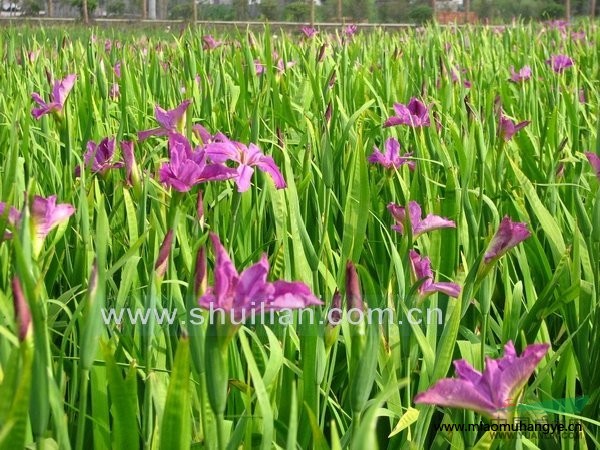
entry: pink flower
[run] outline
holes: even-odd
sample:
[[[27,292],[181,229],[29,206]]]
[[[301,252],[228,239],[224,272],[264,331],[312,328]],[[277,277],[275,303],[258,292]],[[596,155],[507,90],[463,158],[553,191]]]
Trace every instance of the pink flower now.
[[[124,167],[124,162],[114,162],[112,161],[115,149],[115,138],[105,138],[98,144],[90,140],[87,144],[87,150],[84,156],[84,160],[85,166],[89,168],[92,173],[98,173],[102,175],[111,169]],[[78,177],[81,175],[81,168],[79,165],[75,170],[75,176]]]
[[[70,74],[62,80],[55,81],[53,87],[51,96],[51,100],[48,104],[42,99],[38,93],[32,93],[32,99],[41,107],[37,108],[33,108],[31,112],[33,117],[37,119],[46,114],[54,113],[57,114],[61,114],[63,110],[65,101],[74,85],[76,78],[76,74]]]
[[[527,65],[523,67],[517,72],[515,72],[514,67],[511,66],[510,70],[511,74],[509,81],[511,81],[515,83],[519,83],[530,79],[532,74],[531,67]]]
[[[434,282],[433,272],[432,272],[430,259],[427,257],[422,258],[417,252],[411,249],[409,253],[412,271],[416,282],[424,280],[419,288],[419,293],[423,296],[427,296],[436,292],[441,292],[451,297],[458,298],[462,289],[458,284],[450,282]]]
[[[431,404],[448,407],[469,409],[493,419],[506,419],[509,413],[508,408],[516,403],[529,378],[550,347],[548,344],[534,344],[526,347],[521,356],[517,356],[513,343],[509,340],[504,348],[504,357],[497,359],[486,358],[485,367],[483,374],[476,370],[465,360],[456,360],[454,365],[458,378],[445,378],[439,381],[432,387],[426,391],[419,394],[413,399],[415,403]]]
[[[271,156],[264,155],[258,147],[252,143],[248,146],[239,142],[229,140],[222,142],[216,142],[209,144],[204,147],[206,154],[211,161],[217,163],[224,163],[228,161],[232,161],[238,164],[236,181],[238,188],[238,192],[246,192],[250,187],[250,182],[255,167],[270,175],[274,182],[277,189],[282,189],[287,186],[282,174]]]
[[[388,127],[398,125],[408,125],[412,127],[419,127],[430,126],[429,110],[421,101],[416,98],[412,98],[408,105],[397,103],[394,104],[394,108],[396,115],[391,117],[384,123],[384,127]]]
[[[557,73],[562,73],[568,68],[573,66],[573,60],[569,56],[560,54],[558,55],[553,55],[545,62],[551,66],[553,71]]]
[[[506,141],[510,141],[515,134],[529,124],[530,124],[530,121],[523,121],[517,124],[509,118],[503,114],[501,114],[499,122],[499,135]]]
[[[162,166],[159,171],[159,176],[161,183],[180,192],[187,192],[197,184],[208,181],[215,181],[228,179],[236,176],[236,171],[220,164],[209,164],[206,159],[206,153],[203,148],[192,150],[190,143],[184,136],[177,134],[170,134],[169,139],[170,161]]]
[[[414,170],[416,166],[415,161],[411,160],[412,153],[405,153],[404,156],[399,156],[400,144],[397,139],[391,137],[386,140],[385,145],[385,152],[383,153],[376,147],[374,147],[374,151],[368,158],[369,163],[379,164],[387,168],[398,168],[405,164],[409,167],[410,170]]]
[[[249,267],[240,274],[236,269],[216,234],[212,232],[210,236],[216,257],[214,273],[214,283],[199,300],[200,308],[211,310],[219,309],[228,314],[230,318],[239,322],[243,321],[254,313],[262,311],[276,311],[284,309],[294,309],[323,304],[320,300],[314,296],[309,287],[303,283],[283,281],[268,282],[269,263],[264,253],[259,262]]]
[[[600,158],[596,153],[590,152],[586,152],[585,154],[590,164],[594,170],[599,180],[600,180]]]
[[[357,25],[353,24],[350,24],[345,27],[343,33],[348,37],[352,36],[356,33],[358,29]]]
[[[409,222],[412,232],[413,239],[424,233],[444,228],[457,228],[454,221],[432,214],[428,214],[423,220],[421,206],[416,201],[410,201],[408,207],[408,217],[405,208],[394,203],[388,204],[387,208],[397,223],[391,228],[401,234],[405,234],[405,225]]]
[[[30,207],[32,227],[33,234],[43,240],[54,228],[67,221],[71,215],[75,213],[75,208],[69,204],[56,204],[57,196],[53,195],[47,198],[35,195]]]
[[[514,222],[506,215],[501,222],[499,228],[489,244],[484,256],[484,264],[487,264],[500,258],[510,250],[523,241],[531,236],[526,223]]]
[[[206,35],[202,37],[203,43],[203,49],[206,50],[212,50],[222,45],[224,43],[221,41],[216,41],[212,35]]]
[[[151,136],[164,136],[179,132],[183,127],[186,111],[192,102],[191,100],[186,100],[172,110],[165,110],[156,104],[155,109],[155,117],[160,126],[160,127],[144,131],[138,132],[138,137],[140,141],[144,140]]]
[[[310,26],[303,26],[301,29],[302,33],[304,33],[305,37],[310,39],[311,38],[315,36],[318,32],[314,27]]]

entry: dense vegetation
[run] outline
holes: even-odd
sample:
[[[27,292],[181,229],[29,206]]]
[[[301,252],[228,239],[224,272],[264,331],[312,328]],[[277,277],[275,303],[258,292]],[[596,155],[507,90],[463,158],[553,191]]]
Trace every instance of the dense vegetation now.
[[[358,33],[350,27],[333,34],[308,29],[294,33],[237,33],[209,36],[209,30],[187,29],[167,31],[9,28],[1,29],[0,168],[0,448],[121,449],[148,448],[391,448],[595,448],[600,440],[600,178],[599,109],[600,37],[595,25],[554,22],[542,26],[518,24],[504,29],[431,27],[395,33]],[[479,371],[514,367],[509,341],[513,341],[518,355],[535,348],[535,356],[510,384],[523,396],[499,399],[503,410],[429,406],[423,393],[442,379],[465,374],[451,363],[462,358]],[[318,319],[300,324],[299,312],[271,325],[194,325],[199,302],[234,300],[259,296],[291,305],[310,304]],[[438,431],[434,424],[484,423],[510,406],[527,419],[582,423],[585,431],[572,440],[555,435],[503,441],[484,431]],[[355,324],[349,314],[336,325],[328,311],[332,304],[347,308],[389,308],[404,322]],[[108,308],[177,311],[173,322],[150,314],[147,324],[105,319]],[[471,391],[494,396],[499,394],[480,384]]]

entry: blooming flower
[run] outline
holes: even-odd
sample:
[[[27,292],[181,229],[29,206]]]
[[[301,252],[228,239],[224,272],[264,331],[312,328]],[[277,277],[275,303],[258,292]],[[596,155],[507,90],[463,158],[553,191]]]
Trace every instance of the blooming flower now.
[[[558,30],[562,32],[566,31],[566,28],[570,25],[568,21],[564,20],[560,19],[562,20],[555,20],[547,21],[546,24],[549,30],[550,29],[554,29]]]
[[[220,164],[208,164],[206,160],[206,154],[204,149],[193,151],[189,142],[184,136],[177,134],[171,134],[169,137],[170,161],[164,164],[159,170],[159,176],[161,183],[180,192],[187,192],[195,185],[202,182],[228,179],[237,175],[236,171]]]
[[[553,71],[557,73],[562,73],[566,69],[573,66],[573,60],[569,56],[560,54],[558,55],[553,55],[545,62],[552,67]]]
[[[211,50],[216,48],[222,45],[224,43],[221,41],[216,41],[212,35],[206,35],[202,37],[203,43],[203,49],[206,50]]]
[[[263,75],[265,71],[265,66],[261,61],[257,59],[258,60],[254,60],[254,64],[255,70],[257,76]]]
[[[304,26],[301,28],[302,34],[303,32],[306,37],[307,38],[311,38],[315,36],[318,32],[314,27],[308,26]]]
[[[247,145],[237,142],[228,140],[224,142],[216,142],[205,146],[206,154],[211,161],[217,163],[224,163],[227,161],[233,161],[237,163],[237,174],[236,183],[238,187],[238,192],[244,192],[250,188],[250,181],[255,167],[269,174],[273,180],[277,189],[281,189],[286,187],[286,183],[279,169],[271,156],[264,155],[258,147],[254,144]]]
[[[160,126],[160,127],[144,131],[138,132],[138,137],[140,141],[144,140],[151,136],[160,136],[169,135],[173,133],[178,133],[178,131],[182,129],[186,111],[191,104],[191,100],[186,100],[172,110],[165,110],[156,104],[155,110],[155,117]]]
[[[514,66],[511,66],[510,71],[511,75],[509,79],[509,81],[511,81],[515,83],[519,83],[530,79],[532,74],[532,72],[530,66],[526,65],[525,65],[517,72],[515,71]]]
[[[120,93],[120,88],[118,83],[112,83],[109,92],[109,97],[114,100],[115,100],[119,97]]]
[[[53,195],[47,198],[35,195],[33,199],[30,209],[32,225],[32,231],[38,238],[42,239],[46,237],[54,228],[67,221],[71,215],[75,213],[75,208],[69,204],[56,204],[57,195]]]
[[[321,301],[315,297],[308,286],[303,283],[282,281],[268,282],[267,277],[269,266],[266,254],[263,254],[259,262],[251,266],[239,274],[229,257],[216,234],[211,233],[210,237],[216,256],[214,274],[214,286],[208,287],[206,292],[199,300],[199,307],[213,311],[219,309],[228,314],[231,319],[239,322],[244,320],[251,314],[256,312],[303,308],[313,305],[322,305]]]
[[[289,61],[285,64],[282,58],[276,58],[277,60],[276,66],[278,73],[278,74],[282,74],[285,70],[290,68],[296,65],[296,61]]]
[[[600,157],[596,154],[592,152],[586,152],[585,154],[588,160],[595,172],[599,180],[600,180]]]
[[[396,115],[391,117],[384,123],[384,127],[388,127],[398,125],[408,125],[412,127],[417,127],[430,126],[429,110],[421,101],[413,97],[410,101],[408,105],[397,103],[394,104],[394,108]]]
[[[114,73],[117,78],[120,78],[121,76],[121,62],[119,61],[117,62],[116,62],[113,68]]]
[[[508,415],[507,408],[514,405],[517,401],[520,393],[537,366],[548,350],[549,344],[533,344],[526,347],[521,356],[517,356],[513,343],[509,340],[504,348],[504,357],[497,359],[486,358],[485,368],[482,374],[476,370],[465,360],[456,360],[454,365],[458,378],[447,378],[440,380],[432,387],[426,391],[419,394],[414,399],[415,403],[430,404],[448,407],[463,408],[473,410],[492,419],[506,419]]]
[[[201,142],[203,146],[213,142],[225,142],[230,140],[223,133],[219,132],[213,135],[203,126],[198,124],[192,126],[192,131],[198,138]]]
[[[572,31],[571,34],[571,39],[574,41],[584,41],[586,40],[586,36],[585,31],[581,30],[582,31]]]
[[[456,298],[460,295],[461,288],[458,284],[450,282],[434,282],[433,272],[432,272],[430,259],[427,257],[422,258],[417,252],[411,249],[409,253],[412,271],[416,281],[425,279],[419,288],[419,293],[424,296],[437,292],[441,292],[449,296]]]
[[[408,217],[412,231],[413,240],[423,233],[444,228],[455,228],[456,225],[454,221],[430,213],[423,220],[421,206],[415,201],[410,201],[408,207]],[[406,212],[406,208],[398,205],[392,202],[388,204],[387,208],[397,223],[391,227],[395,231],[404,234],[404,227],[407,219]]]
[[[60,114],[64,108],[64,104],[69,93],[73,87],[76,79],[76,74],[70,74],[63,79],[55,81],[53,87],[51,97],[51,101],[47,104],[38,93],[32,93],[32,99],[41,107],[37,108],[33,108],[31,112],[33,117],[38,120],[42,115],[53,113]]]
[[[386,140],[385,145],[385,153],[383,153],[375,146],[373,153],[367,158],[370,163],[383,165],[384,167],[389,169],[390,167],[398,168],[405,164],[412,170],[414,170],[416,165],[415,162],[410,159],[413,153],[407,153],[403,156],[399,156],[400,144],[397,139],[391,137]]]
[[[124,166],[124,162],[112,162],[115,148],[115,138],[105,138],[98,144],[92,141],[87,142],[87,150],[84,156],[84,160],[85,166],[89,168],[92,173],[100,173],[101,175],[105,174],[108,170],[115,168],[120,168]],[[81,168],[79,165],[75,170],[75,176],[80,176],[81,172]]]
[[[517,124],[505,115],[501,113],[499,123],[499,134],[505,141],[509,141],[518,131],[522,129],[530,123],[530,121],[523,121]]]
[[[526,223],[514,222],[506,215],[502,220],[496,233],[492,239],[484,255],[484,263],[487,264],[492,261],[497,260],[518,244],[531,236]]]
[[[69,204],[56,204],[56,194],[47,198],[35,195],[30,206],[31,228],[33,239],[34,254],[38,254],[45,238],[54,228],[67,221],[70,216],[75,212],[75,208]],[[15,228],[21,219],[21,212],[14,208],[10,207],[7,214],[7,222]],[[5,215],[7,205],[0,201],[0,216]],[[5,232],[4,238],[7,239],[13,236],[10,232]]]
[[[352,36],[356,33],[358,29],[357,25],[353,24],[350,24],[345,27],[343,31],[346,36],[348,37]]]

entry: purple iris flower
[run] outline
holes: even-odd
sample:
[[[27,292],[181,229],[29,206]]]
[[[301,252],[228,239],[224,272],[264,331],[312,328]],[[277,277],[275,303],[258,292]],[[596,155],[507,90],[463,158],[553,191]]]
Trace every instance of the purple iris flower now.
[[[75,213],[75,208],[69,204],[56,204],[56,194],[47,198],[35,195],[33,199],[30,209],[32,225],[32,231],[38,238],[42,239],[46,237],[54,228],[67,221],[71,215]]]
[[[412,271],[415,281],[424,280],[419,289],[420,295],[425,296],[438,292],[443,293],[451,297],[456,298],[460,295],[461,288],[458,284],[450,282],[434,282],[433,273],[431,267],[431,260],[427,257],[422,257],[415,251],[411,249],[409,253]]]
[[[499,122],[499,135],[502,136],[505,141],[509,141],[518,131],[522,129],[530,123],[530,121],[523,121],[517,124],[509,118],[503,114],[501,114]]]
[[[121,62],[119,61],[117,62],[116,62],[113,68],[114,73],[117,78],[120,78],[121,76]]]
[[[112,162],[115,149],[115,138],[105,138],[98,144],[92,141],[87,142],[87,150],[84,156],[84,165],[89,168],[92,173],[97,173],[104,175],[108,170],[125,166],[123,162]],[[78,177],[81,175],[81,168],[79,165],[75,170],[75,176]]]
[[[483,373],[476,370],[465,360],[458,360],[454,362],[455,371],[459,378],[445,378],[440,380],[432,387],[426,391],[419,394],[414,398],[415,403],[429,404],[455,408],[461,408],[473,410],[492,419],[507,419],[510,413],[509,407],[516,405],[521,392],[535,369],[547,352],[550,346],[546,344],[533,344],[526,347],[521,356],[517,356],[513,343],[509,340],[504,348],[504,356],[498,359],[486,358],[485,368]]]
[[[390,137],[385,141],[385,152],[382,153],[376,146],[373,152],[368,158],[368,162],[381,165],[388,169],[393,167],[398,168],[405,164],[409,167],[410,170],[414,170],[416,166],[415,161],[411,160],[412,152],[406,153],[402,156],[399,155],[400,145],[397,139]]]
[[[212,35],[206,35],[202,37],[203,43],[203,49],[206,50],[212,50],[222,45],[224,43],[221,41],[216,41]]]
[[[348,37],[352,36],[356,33],[358,29],[357,25],[353,24],[349,24],[351,25],[347,25],[344,29],[344,34]]]
[[[276,66],[278,74],[282,74],[285,70],[290,68],[296,65],[296,61],[289,61],[285,64],[282,58],[277,58]]]
[[[264,253],[260,261],[249,267],[240,274],[236,269],[216,234],[211,233],[211,239],[215,254],[214,285],[207,288],[206,292],[199,300],[199,307],[213,311],[220,309],[239,324],[256,312],[303,308],[314,305],[322,305],[321,301],[315,297],[308,286],[304,283],[283,281],[267,282],[269,267],[267,257]]]
[[[484,263],[487,264],[500,258],[510,250],[523,241],[531,236],[526,223],[514,222],[506,215],[501,222],[499,228],[489,244],[484,256]]]
[[[219,132],[213,135],[203,126],[199,124],[195,124],[197,125],[192,126],[192,131],[198,138],[201,142],[202,145],[206,145],[215,142],[226,142],[230,140],[223,133]]]
[[[187,192],[195,185],[201,182],[223,180],[231,178],[237,175],[236,171],[220,164],[208,164],[206,160],[206,154],[204,149],[197,149],[193,151],[189,142],[184,136],[177,134],[170,134],[169,139],[170,161],[164,164],[159,170],[159,176],[161,183],[180,192]]]
[[[553,55],[545,62],[551,66],[553,71],[557,73],[562,73],[568,68],[573,66],[573,60],[569,56],[560,54],[558,55]]]
[[[565,32],[567,28],[570,24],[567,20],[559,19],[561,20],[555,20],[547,21],[546,24],[549,29],[555,29],[562,32]]]
[[[228,161],[232,161],[238,164],[236,181],[238,188],[238,192],[246,192],[250,187],[250,181],[255,167],[269,174],[273,180],[277,189],[281,189],[287,186],[282,174],[271,156],[264,155],[258,147],[254,144],[247,145],[234,141],[228,140],[224,142],[215,142],[204,147],[208,158],[213,162],[218,163],[224,163]]]
[[[396,115],[391,117],[384,122],[384,127],[388,127],[398,125],[408,125],[412,127],[419,127],[430,126],[429,110],[421,101],[413,97],[410,101],[408,105],[397,103],[394,104],[394,108]]]
[[[138,137],[141,142],[151,136],[167,136],[173,133],[178,133],[183,127],[186,111],[192,102],[191,100],[186,100],[172,110],[165,110],[157,105],[155,108],[155,117],[160,126],[160,127],[144,131],[138,132]]]
[[[37,256],[41,250],[45,238],[54,228],[67,221],[71,215],[75,212],[75,208],[69,204],[56,204],[56,194],[47,198],[35,195],[29,207],[30,213],[33,252]],[[8,222],[15,228],[21,219],[21,212],[10,206],[7,216]],[[4,215],[6,208],[6,204],[0,201],[0,216]],[[7,239],[13,236],[11,233],[5,231],[4,238]]]
[[[118,83],[112,83],[109,92],[109,97],[114,100],[118,99],[118,98],[120,94],[120,87]]]
[[[259,76],[263,75],[265,71],[265,66],[261,61],[257,59],[258,60],[254,60],[254,64],[255,70],[256,75]]]
[[[303,26],[301,29],[302,33],[304,33],[305,37],[310,39],[311,38],[315,36],[318,32],[314,27],[310,26]]]
[[[446,218],[432,214],[428,214],[423,220],[421,206],[416,201],[410,201],[408,207],[408,218],[406,213],[406,208],[393,203],[388,204],[387,208],[397,223],[391,228],[399,233],[404,234],[404,227],[408,219],[412,230],[412,236],[414,240],[420,235],[435,230],[445,228],[456,228],[455,222]]]
[[[590,152],[586,152],[585,154],[588,160],[595,172],[599,180],[600,180],[600,158],[596,153]]]
[[[509,81],[511,81],[515,83],[519,83],[530,79],[532,75],[532,72],[530,66],[526,65],[527,66],[522,67],[517,73],[512,65],[510,71],[511,75],[509,79]]]
[[[55,81],[53,87],[51,97],[51,101],[47,104],[38,93],[32,93],[32,99],[41,107],[37,108],[33,108],[31,112],[33,117],[37,119],[46,114],[54,113],[58,114],[62,113],[65,102],[76,81],[76,74],[70,74],[63,79]]]

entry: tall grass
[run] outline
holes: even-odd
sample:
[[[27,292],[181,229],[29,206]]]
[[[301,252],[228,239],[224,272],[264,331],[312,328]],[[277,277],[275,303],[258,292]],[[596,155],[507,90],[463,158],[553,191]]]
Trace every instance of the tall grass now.
[[[349,37],[322,33],[309,40],[295,34],[236,32],[218,37],[226,43],[212,50],[203,49],[202,36],[211,30],[187,29],[180,33],[46,28],[7,28],[0,30],[0,49],[5,67],[0,71],[0,199],[22,210],[26,196],[54,194],[77,209],[67,225],[50,234],[37,258],[27,229],[0,244],[0,448],[121,449],[144,448],[390,448],[593,448],[599,445],[600,390],[600,183],[584,156],[584,151],[600,151],[598,132],[600,36],[594,24],[582,23],[587,39],[579,41],[555,28],[523,24],[500,32],[484,28],[427,28],[387,34],[379,31]],[[303,280],[327,306],[316,309],[317,323],[242,327],[228,349],[228,387],[225,414],[220,421],[210,407],[205,356],[206,326],[191,326],[189,311],[198,304],[194,283],[197,250],[206,244],[209,230],[218,234],[239,269],[268,254],[272,279]],[[131,188],[122,169],[74,178],[88,141],[135,139],[137,132],[155,127],[154,105],[172,109],[185,99],[193,100],[185,121],[188,138],[196,122],[244,143],[255,143],[277,161],[288,187],[277,191],[269,177],[257,171],[251,190],[239,194],[232,182],[209,183],[180,196],[162,186],[155,174],[168,155],[165,137],[134,143],[142,182]],[[463,358],[482,370],[484,356],[497,357],[509,339],[520,349],[535,341],[551,343],[551,349],[526,390],[522,404],[543,404],[550,421],[580,420],[586,429],[581,439],[525,439],[501,442],[482,432],[438,432],[432,424],[480,422],[476,413],[455,409],[415,406],[413,397],[443,377],[452,376],[451,360]],[[444,321],[368,326],[363,347],[355,345],[352,325],[345,319],[332,338],[324,316],[336,289],[343,290],[347,260],[356,264],[365,300],[370,307],[390,307],[401,315],[413,307],[442,310]],[[457,226],[418,237],[415,246],[431,259],[438,280],[452,280],[464,286],[459,300],[437,293],[421,303],[410,270],[408,238],[392,231],[388,202],[405,203],[419,201],[424,211],[453,219]],[[533,236],[500,260],[480,284],[473,279],[484,250],[505,214],[528,224]],[[52,81],[73,72],[78,77],[60,121],[48,114],[37,121],[31,117],[32,91],[48,97]],[[418,96],[430,107],[436,122],[430,128],[382,127],[395,102],[405,103]],[[153,306],[179,312],[174,323],[103,324],[102,308],[145,308]],[[373,148],[393,136],[415,157],[416,169],[387,170],[366,162]],[[33,335],[20,343],[12,306],[11,279],[20,278],[32,315]],[[531,123],[506,143],[498,135],[497,97],[508,117]],[[155,265],[164,236],[174,227],[176,236],[164,278],[156,276]],[[556,75],[544,61],[557,52],[572,56],[575,67]],[[533,78],[521,84],[509,83],[509,68],[531,65]],[[370,372],[356,380],[355,365],[373,364]],[[285,61],[297,63],[280,73],[274,51]],[[585,396],[584,409],[568,408],[570,400]],[[197,190],[202,190],[204,216],[197,217]],[[263,76],[255,73],[255,59],[267,66]],[[113,82],[119,85],[119,96],[110,96]],[[462,79],[455,83],[449,73],[454,68]],[[209,274],[215,260],[209,246]],[[112,69],[121,62],[121,77]]]

